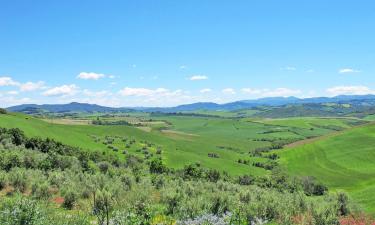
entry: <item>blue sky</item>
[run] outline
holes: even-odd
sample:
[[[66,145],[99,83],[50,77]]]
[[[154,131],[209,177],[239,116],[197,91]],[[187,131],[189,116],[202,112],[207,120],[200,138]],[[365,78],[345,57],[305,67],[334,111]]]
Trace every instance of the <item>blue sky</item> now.
[[[14,1],[0,1],[0,107],[25,103],[64,103],[74,101],[94,103],[113,106],[169,106],[200,101],[226,102],[236,100],[275,96],[295,96],[299,97],[328,96],[343,94],[375,94],[375,1],[334,1],[287,1],[270,0],[224,1],[161,1],[110,1],[83,0],[45,1],[12,0]]]

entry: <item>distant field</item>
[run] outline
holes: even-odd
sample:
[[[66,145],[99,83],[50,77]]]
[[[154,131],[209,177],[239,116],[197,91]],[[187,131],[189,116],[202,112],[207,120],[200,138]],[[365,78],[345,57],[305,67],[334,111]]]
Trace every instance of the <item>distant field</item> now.
[[[185,164],[200,162],[204,167],[219,169],[234,175],[243,174],[264,175],[269,171],[253,166],[253,162],[265,162],[265,158],[252,156],[248,153],[257,149],[270,147],[274,141],[290,142],[327,134],[342,129],[349,128],[352,124],[352,119],[299,118],[280,120],[254,120],[246,118],[225,118],[190,116],[150,116],[150,114],[142,114],[121,116],[85,115],[78,118],[56,119],[45,121],[21,114],[0,115],[0,127],[16,127],[22,129],[29,136],[50,137],[68,144],[91,150],[109,151],[113,153],[112,147],[116,149],[115,153],[120,157],[124,157],[124,151],[143,156],[145,148],[154,155],[157,149],[162,149],[162,157],[169,167],[182,168]],[[132,121],[136,124],[145,123],[141,126],[114,125],[108,126],[87,124],[86,121],[96,120],[98,116],[104,116],[99,119],[113,121],[120,120]],[[239,159],[249,161],[248,165],[237,163]],[[214,152],[218,157],[212,158],[207,155]],[[112,139],[111,145],[103,144]]]
[[[266,159],[253,157],[252,159],[247,153],[250,148],[251,141],[244,139],[241,143],[236,143],[236,139],[227,141],[232,139],[229,134],[224,141],[213,137],[202,137],[198,134],[192,135],[188,135],[181,132],[174,132],[170,131],[166,133],[159,130],[154,130],[149,132],[129,126],[106,126],[53,124],[42,120],[20,114],[13,114],[11,115],[0,115],[0,127],[15,128],[19,128],[25,131],[28,136],[50,137],[70,145],[81,147],[85,149],[111,151],[107,146],[102,143],[106,136],[117,137],[113,145],[119,149],[118,156],[123,157],[122,153],[123,149],[136,154],[142,154],[137,151],[145,145],[142,142],[146,141],[153,144],[151,151],[155,151],[155,147],[160,146],[162,150],[162,156],[168,166],[176,168],[181,168],[185,165],[191,163],[200,162],[203,166],[227,171],[231,174],[250,174],[259,175],[267,173],[266,170],[248,165],[238,164],[237,159],[247,159],[251,162],[258,161],[263,161]],[[135,139],[136,143],[127,148],[121,140],[122,138]],[[239,152],[218,148],[217,146],[230,146],[234,145],[240,147]],[[211,152],[217,153],[221,158],[209,158],[207,154]],[[263,146],[260,142],[259,146]]]
[[[315,177],[327,185],[332,191],[339,190],[344,190],[348,192],[352,198],[361,204],[367,212],[374,213],[375,211],[375,124],[371,124],[356,128],[350,129],[336,135],[332,135],[314,142],[287,149],[279,153],[281,157],[280,162],[291,174],[298,175],[310,175]]]
[[[369,115],[364,118],[365,120],[374,121],[375,121],[375,114],[371,114],[373,115]]]

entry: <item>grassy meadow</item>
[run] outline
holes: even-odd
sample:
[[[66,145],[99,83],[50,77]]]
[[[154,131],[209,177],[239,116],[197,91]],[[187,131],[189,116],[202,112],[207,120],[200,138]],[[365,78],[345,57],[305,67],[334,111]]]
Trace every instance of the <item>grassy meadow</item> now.
[[[328,186],[331,191],[344,190],[368,212],[375,213],[375,163],[375,126],[372,122],[372,124],[346,130],[337,134],[328,136],[319,140],[297,146],[292,148],[286,149],[280,152],[280,163],[287,169],[290,174],[299,175],[308,175],[313,176]]]
[[[144,154],[140,150],[150,143],[149,151],[154,154],[158,148],[162,151],[162,157],[168,166],[175,168],[180,168],[190,163],[199,163],[208,168],[216,168],[234,175],[245,174],[261,175],[269,173],[264,169],[252,166],[253,162],[265,162],[264,158],[250,155],[249,153],[257,149],[271,146],[274,141],[282,141],[291,142],[334,132],[337,128],[344,129],[350,127],[353,119],[343,119],[306,118],[277,120],[255,120],[243,118],[225,118],[190,116],[171,116],[167,115],[155,116],[148,114],[139,114],[122,117],[99,117],[104,120],[122,120],[139,122],[140,121],[153,121],[141,126],[104,125],[100,126],[87,124],[83,121],[97,120],[97,116],[87,115],[77,119],[50,119],[46,121],[22,114],[9,114],[0,116],[0,126],[7,128],[18,127],[29,136],[49,137],[67,144],[90,150],[108,151],[124,158],[124,151],[140,155]],[[119,151],[114,152],[104,143],[106,139],[113,137],[111,146]],[[238,159],[247,160],[249,165],[238,164]],[[214,158],[207,156],[212,153],[216,154]],[[130,141],[135,142],[129,145]],[[129,140],[124,142],[124,138]]]

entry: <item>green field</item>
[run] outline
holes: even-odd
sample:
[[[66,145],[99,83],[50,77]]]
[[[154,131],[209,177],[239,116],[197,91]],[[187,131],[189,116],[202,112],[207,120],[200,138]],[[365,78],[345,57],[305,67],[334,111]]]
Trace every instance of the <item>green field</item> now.
[[[297,126],[295,120],[291,120],[292,126],[286,126],[287,120],[281,124],[276,120],[252,121],[248,119],[234,119],[188,116],[159,116],[151,117],[143,114],[144,119],[152,119],[156,121],[163,121],[168,124],[160,123],[151,124],[149,128],[142,127],[122,126],[115,125],[111,126],[73,125],[56,124],[21,114],[0,115],[0,127],[10,128],[15,127],[22,129],[29,136],[50,137],[67,144],[80,147],[84,149],[104,151],[111,151],[103,142],[106,136],[114,137],[113,146],[119,150],[116,154],[120,157],[124,157],[122,153],[124,150],[138,155],[142,154],[140,150],[144,147],[146,142],[151,143],[148,150],[154,154],[157,148],[162,149],[162,157],[168,166],[175,168],[181,168],[190,163],[199,163],[208,168],[216,168],[234,175],[245,174],[262,175],[269,172],[264,169],[252,166],[253,162],[264,162],[266,158],[250,156],[249,152],[259,148],[270,146],[273,140],[300,140],[309,137],[323,135],[333,131],[329,127],[312,129],[308,126]],[[331,123],[346,129],[350,125],[351,119],[332,119]],[[133,139],[137,142],[126,147],[126,143],[120,140],[125,138]],[[249,160],[249,165],[238,164],[238,159]],[[219,158],[212,158],[208,157],[209,152],[217,154]],[[326,119],[310,119],[316,122],[326,123]],[[262,137],[267,139],[259,141]]]
[[[371,124],[356,128],[350,129],[336,135],[331,135],[311,143],[307,143],[296,147],[284,150],[280,154],[281,157],[280,162],[292,175],[308,175],[313,176],[328,186],[331,191],[344,190],[348,192],[352,198],[356,201],[368,212],[374,213],[375,211],[375,125]]]
[[[191,163],[200,162],[204,167],[215,168],[234,174],[242,174],[247,173],[257,175],[266,174],[265,170],[248,165],[237,164],[238,158],[251,160],[251,162],[265,160],[262,158],[251,158],[246,154],[252,143],[245,138],[239,142],[240,138],[232,140],[233,134],[229,129],[222,135],[228,135],[224,141],[214,138],[201,137],[199,133],[193,134],[182,132],[175,132],[171,131],[167,132],[156,129],[150,132],[147,132],[137,128],[128,126],[103,126],[81,125],[66,125],[49,123],[32,117],[19,114],[12,114],[10,115],[0,115],[0,126],[8,128],[20,128],[29,136],[36,136],[53,138],[67,144],[80,147],[84,149],[109,151],[102,141],[107,136],[135,139],[137,143],[126,149],[124,144],[116,139],[114,145],[120,149],[119,156],[122,156],[121,152],[125,149],[134,153],[144,145],[140,142],[146,141],[162,148],[163,152],[162,156],[168,166],[175,168],[181,168],[185,165]],[[238,152],[231,150],[224,150],[217,147],[222,145],[227,146],[239,147]],[[213,159],[207,156],[211,151],[216,153],[221,157]],[[102,140],[95,143],[94,137],[98,137]],[[262,146],[263,143],[255,143],[254,146]],[[198,119],[197,123],[203,122]],[[211,129],[214,133],[215,128]],[[232,130],[235,130],[231,124]],[[229,143],[226,140],[231,140]]]

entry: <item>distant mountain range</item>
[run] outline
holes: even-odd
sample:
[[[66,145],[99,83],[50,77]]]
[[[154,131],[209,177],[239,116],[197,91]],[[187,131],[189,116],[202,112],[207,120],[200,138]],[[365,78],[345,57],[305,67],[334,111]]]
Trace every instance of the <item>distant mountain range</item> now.
[[[80,103],[74,102],[67,104],[46,104],[42,105],[32,104],[26,104],[9,107],[7,110],[15,112],[33,113],[42,112],[52,112],[56,113],[69,112],[126,112],[133,111],[156,112],[177,112],[203,110],[216,110],[214,111],[222,110],[231,111],[235,110],[246,109],[263,106],[278,106],[304,104],[317,104],[330,103],[347,104],[365,106],[375,106],[375,95],[342,95],[334,97],[299,98],[293,97],[281,97],[263,98],[252,100],[245,100],[221,104],[209,102],[200,102],[191,104],[181,105],[174,107],[126,107],[119,108],[107,107],[94,104]]]

